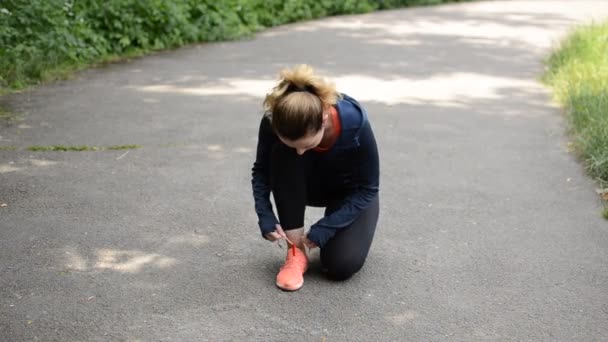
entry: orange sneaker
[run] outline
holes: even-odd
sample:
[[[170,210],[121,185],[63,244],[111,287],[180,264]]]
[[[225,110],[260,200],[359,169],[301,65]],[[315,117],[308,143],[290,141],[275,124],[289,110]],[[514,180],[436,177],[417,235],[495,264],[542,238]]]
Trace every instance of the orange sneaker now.
[[[295,291],[301,288],[304,282],[303,276],[307,269],[308,265],[308,259],[305,253],[294,245],[292,244],[288,250],[285,263],[281,268],[276,278],[276,285],[283,290],[288,291]]]

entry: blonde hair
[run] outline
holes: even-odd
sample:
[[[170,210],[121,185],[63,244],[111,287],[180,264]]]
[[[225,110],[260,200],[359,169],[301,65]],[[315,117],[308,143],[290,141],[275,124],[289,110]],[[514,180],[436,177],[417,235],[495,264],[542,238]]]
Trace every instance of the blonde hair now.
[[[271,93],[267,95],[263,103],[265,111],[271,115],[273,128],[277,134],[291,140],[296,140],[310,133],[316,133],[322,128],[324,108],[336,104],[340,96],[334,85],[315,75],[312,66],[302,64],[290,69],[285,69],[280,72],[278,84],[273,89]]]

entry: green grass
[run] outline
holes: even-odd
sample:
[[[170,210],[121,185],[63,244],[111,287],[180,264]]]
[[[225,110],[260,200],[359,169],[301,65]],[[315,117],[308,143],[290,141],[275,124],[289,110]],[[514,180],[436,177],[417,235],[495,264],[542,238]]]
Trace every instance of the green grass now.
[[[544,76],[544,81],[552,87],[556,98],[565,108],[570,124],[570,131],[575,149],[577,153],[583,161],[590,175],[599,181],[601,187],[608,187],[608,21],[578,28],[569,35],[547,60],[548,71]],[[602,214],[608,219],[608,209]]]
[[[126,62],[146,55],[150,55],[159,51],[149,51],[141,49],[133,49],[120,54],[111,54],[100,57],[96,60],[90,61],[81,61],[67,62],[63,64],[50,66],[41,65],[36,77],[19,79],[13,83],[9,89],[0,89],[0,96],[16,91],[27,89],[34,86],[61,80],[69,80],[73,78],[77,72],[87,69],[107,66],[112,64]],[[1,106],[0,111],[2,111]]]
[[[17,147],[15,146],[0,146],[0,151],[12,151],[17,149]]]
[[[137,149],[142,147],[139,145],[116,145],[112,146],[106,147],[107,150],[120,150]]]
[[[80,146],[71,146],[59,145],[41,146],[37,145],[28,147],[27,150],[34,152],[57,151],[65,152],[72,151],[91,151],[114,150],[122,150],[142,148],[140,145],[117,145],[105,147],[91,146],[84,145]]]
[[[2,108],[1,102],[0,104],[0,125],[4,124],[11,125],[9,124],[14,124],[18,122],[23,120],[22,114],[8,111]],[[0,90],[0,96],[2,96],[2,92]]]
[[[0,109],[0,120],[8,120],[10,118],[9,113],[5,111],[1,108]]]
[[[4,110],[0,107],[0,121],[9,121],[13,119],[14,117],[15,116],[11,113]]]
[[[31,146],[27,148],[27,150],[35,152],[50,151],[95,151],[99,150],[99,148],[92,146],[67,146],[61,145],[45,146],[41,146],[37,145],[35,146]]]

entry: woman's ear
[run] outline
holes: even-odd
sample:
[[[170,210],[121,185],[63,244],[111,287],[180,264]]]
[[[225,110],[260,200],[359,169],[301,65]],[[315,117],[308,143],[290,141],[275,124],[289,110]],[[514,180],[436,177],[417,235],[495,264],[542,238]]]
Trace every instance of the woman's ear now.
[[[325,112],[323,114],[322,123],[325,124],[329,118],[329,114]]]
[[[325,124],[329,118],[330,112],[330,106],[324,106],[322,121],[324,125]]]

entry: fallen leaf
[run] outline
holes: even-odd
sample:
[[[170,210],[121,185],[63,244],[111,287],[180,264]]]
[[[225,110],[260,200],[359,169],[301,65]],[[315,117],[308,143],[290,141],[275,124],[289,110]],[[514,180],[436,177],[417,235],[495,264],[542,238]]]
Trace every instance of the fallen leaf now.
[[[604,188],[606,189],[596,189],[596,193],[598,193],[601,197],[603,200],[608,201],[608,188]]]
[[[575,150],[575,146],[573,142],[568,142],[566,148],[567,151],[569,152],[573,152]]]
[[[7,207],[7,203],[2,203],[1,205],[0,203],[0,207]]]

